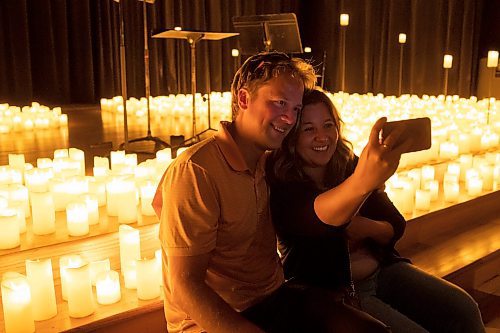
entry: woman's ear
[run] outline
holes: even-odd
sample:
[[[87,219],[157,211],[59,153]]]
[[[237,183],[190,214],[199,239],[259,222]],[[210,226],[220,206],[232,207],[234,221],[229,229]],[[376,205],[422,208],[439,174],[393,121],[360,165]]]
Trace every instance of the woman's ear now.
[[[250,95],[247,89],[243,88],[238,91],[238,105],[240,110],[245,110],[248,108],[249,98],[250,100]]]

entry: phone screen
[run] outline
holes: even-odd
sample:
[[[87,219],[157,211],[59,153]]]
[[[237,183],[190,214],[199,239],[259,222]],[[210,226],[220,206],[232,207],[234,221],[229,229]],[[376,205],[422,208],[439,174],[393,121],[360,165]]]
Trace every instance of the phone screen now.
[[[418,118],[395,121],[385,123],[381,132],[382,139],[388,136],[393,130],[399,126],[404,126],[404,130],[398,139],[395,147],[410,139],[412,140],[411,146],[402,153],[412,152],[429,149],[432,143],[431,136],[431,120],[427,117],[422,118]]]

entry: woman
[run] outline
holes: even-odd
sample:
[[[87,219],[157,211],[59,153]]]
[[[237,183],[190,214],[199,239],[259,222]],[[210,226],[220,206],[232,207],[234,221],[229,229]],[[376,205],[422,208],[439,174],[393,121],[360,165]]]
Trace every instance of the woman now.
[[[393,246],[404,233],[405,221],[382,189],[384,181],[396,170],[401,151],[393,148],[398,135],[379,142],[378,134],[385,120],[379,120],[372,129],[369,142],[358,159],[353,153],[347,140],[341,136],[341,120],[332,102],[324,92],[317,89],[304,93],[302,113],[294,129],[285,140],[281,148],[273,153],[268,160],[266,173],[271,187],[271,208],[286,276],[291,279],[321,287],[352,292],[356,289],[361,309],[390,326],[393,332],[485,332],[477,305],[467,293],[455,285],[419,270],[397,254]]]

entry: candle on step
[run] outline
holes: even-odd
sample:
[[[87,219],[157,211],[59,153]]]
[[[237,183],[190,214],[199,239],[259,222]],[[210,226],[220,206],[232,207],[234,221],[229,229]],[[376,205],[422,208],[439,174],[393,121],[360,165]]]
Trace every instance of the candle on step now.
[[[0,250],[7,249],[11,249],[20,246],[20,237],[19,224],[17,215],[17,211],[11,208],[4,208],[0,210]]]
[[[100,273],[105,272],[110,270],[110,261],[109,259],[106,259],[102,260],[90,262],[90,271],[91,281],[93,286],[96,286],[96,281],[97,277]]]
[[[137,297],[142,300],[147,300],[159,297],[160,293],[160,286],[158,283],[157,267],[157,263],[156,258],[143,258],[136,261],[137,273]]]
[[[139,230],[136,229],[127,225],[120,225],[119,228],[120,253],[120,257],[121,271],[123,276],[124,274],[126,288],[131,289],[135,288],[136,268],[136,260],[140,258],[140,237]]]
[[[109,270],[104,272],[99,273],[96,278],[96,288],[97,302],[104,305],[111,304],[118,302],[121,298],[121,293],[119,275],[116,271]]]
[[[33,314],[34,320],[40,321],[41,320],[46,320],[53,317],[57,314],[57,309],[55,292],[51,260],[49,257],[48,259],[26,260],[26,271],[28,280],[30,285],[33,308]]]
[[[428,211],[430,208],[431,197],[431,193],[429,190],[425,190],[417,189],[416,191],[415,204],[415,208],[418,210]]]
[[[81,264],[75,267],[68,267],[66,270],[67,296],[68,306],[68,313],[70,317],[77,318],[85,317],[95,312],[95,307],[88,263],[83,261]]]
[[[63,300],[67,300],[67,269],[71,267],[78,267],[82,265],[83,261],[80,255],[76,254],[67,255],[61,256],[59,260],[60,276],[61,289],[61,293]]]
[[[89,233],[88,214],[87,207],[85,202],[72,202],[67,205],[66,209],[67,223],[68,234],[71,236],[81,236],[85,235]]]
[[[55,232],[55,211],[52,196],[50,192],[46,191],[47,192],[33,192],[29,195],[31,196],[32,213],[33,233],[36,235],[43,235],[50,234]]]
[[[2,275],[1,289],[5,329],[6,333],[30,332],[35,332],[35,326],[33,316],[30,288],[27,278],[23,275],[15,272],[7,272]]]

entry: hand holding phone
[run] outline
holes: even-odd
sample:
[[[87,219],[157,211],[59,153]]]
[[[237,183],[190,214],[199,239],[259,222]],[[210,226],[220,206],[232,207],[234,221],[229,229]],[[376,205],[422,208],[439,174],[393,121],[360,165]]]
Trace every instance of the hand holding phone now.
[[[380,136],[380,142],[383,144],[387,144],[392,149],[396,149],[404,145],[405,147],[401,153],[406,153],[429,149],[431,146],[431,120],[427,117],[422,118],[418,118],[387,122],[383,126]]]

